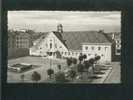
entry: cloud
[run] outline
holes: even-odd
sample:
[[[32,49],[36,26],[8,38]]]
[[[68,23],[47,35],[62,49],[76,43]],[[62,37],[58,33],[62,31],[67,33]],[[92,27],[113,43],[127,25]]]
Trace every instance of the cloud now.
[[[11,28],[21,27],[24,28],[30,28],[39,31],[49,31],[54,29],[58,23],[62,23],[65,29],[69,30],[70,28],[70,31],[74,29],[75,30],[79,30],[78,26],[79,27],[80,25],[80,29],[83,30],[83,29],[86,30],[91,26],[92,29],[95,29],[92,27],[101,27],[101,25],[104,29],[104,26],[118,27],[119,26],[120,28],[120,16],[121,18],[120,12],[114,11],[116,12],[92,12],[88,11],[84,12],[76,11],[9,11],[8,14],[8,27]]]

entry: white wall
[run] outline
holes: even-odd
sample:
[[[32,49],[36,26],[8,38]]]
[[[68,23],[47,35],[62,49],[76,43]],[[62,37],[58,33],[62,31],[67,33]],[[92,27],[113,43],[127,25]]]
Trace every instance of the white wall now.
[[[42,40],[41,41],[40,43],[35,45],[31,48],[30,49],[30,55],[42,55],[40,56],[45,55],[47,54],[45,53],[49,51],[50,52],[56,52],[57,50],[61,52],[65,52],[66,51],[67,52],[68,51],[66,47],[61,43],[63,42],[59,42],[61,41],[52,33],[54,32],[51,32],[46,36],[47,37]],[[52,48],[50,48],[50,44],[52,44]]]
[[[103,44],[86,44],[82,45],[82,50],[83,54],[86,54],[87,55],[87,59],[89,59],[95,57],[97,55],[99,55],[101,57],[100,61],[103,62],[107,62],[105,61],[110,62],[111,62],[111,45]],[[86,49],[87,46],[88,49]],[[100,50],[99,48],[100,46]],[[93,48],[95,49],[92,49]]]

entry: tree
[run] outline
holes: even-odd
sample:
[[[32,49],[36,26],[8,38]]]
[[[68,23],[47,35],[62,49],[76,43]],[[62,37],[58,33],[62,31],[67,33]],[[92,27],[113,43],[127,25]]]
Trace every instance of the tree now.
[[[83,59],[82,53],[79,57],[80,64],[82,60],[83,62],[84,57]]]
[[[55,78],[56,82],[65,82],[66,81],[65,77],[65,73],[60,71],[55,74]]]
[[[95,69],[94,68],[95,59],[94,58],[90,58],[92,59],[89,59],[89,63],[91,67],[92,65],[93,72],[93,74]]]
[[[94,58],[97,64],[97,60],[98,61],[102,58],[99,56],[97,56]]]
[[[34,71],[32,75],[32,79],[33,81],[38,82],[41,78],[41,76],[38,72]]]
[[[83,57],[84,60],[88,57],[84,54]]]
[[[77,59],[75,58],[73,58],[72,61],[73,64],[77,64]]]
[[[97,63],[100,59],[102,57],[99,56],[97,56],[93,59],[95,59],[95,64],[97,64]],[[98,65],[96,66],[97,68],[96,67],[97,71],[100,71],[100,69]]]
[[[56,66],[58,67],[59,71],[61,71],[61,65]]]
[[[72,80],[73,80],[76,75],[76,71],[72,70],[70,70],[69,76],[70,76]]]
[[[52,69],[48,69],[47,71],[47,75],[48,73],[50,80],[52,78],[52,74],[54,74],[54,70]]]
[[[84,68],[83,64],[79,63],[77,66],[77,71],[80,72],[81,76],[82,75]]]
[[[71,58],[67,58],[67,65],[70,66],[71,66],[72,62],[72,59]]]
[[[89,70],[88,70],[91,65],[88,60],[86,61],[84,61],[84,67],[87,71],[87,75],[88,74]]]

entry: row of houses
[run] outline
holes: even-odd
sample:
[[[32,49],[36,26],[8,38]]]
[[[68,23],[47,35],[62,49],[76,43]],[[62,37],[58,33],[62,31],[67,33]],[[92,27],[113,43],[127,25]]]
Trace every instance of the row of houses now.
[[[38,38],[34,39],[31,39],[31,34],[29,34],[25,31],[26,32],[22,31],[12,32],[13,34],[8,33],[8,48],[14,47],[17,48],[27,48],[29,49],[29,53],[30,55],[41,56],[51,56],[52,58],[63,57],[61,58],[71,57],[78,58],[80,54],[85,54],[87,55],[87,59],[89,59],[98,55],[101,56],[101,61],[104,62],[111,62],[112,60],[112,40],[116,40],[116,47],[121,44],[119,40],[119,43],[117,40],[120,38],[116,38],[116,36],[114,36],[114,34],[105,34],[104,31],[68,31],[70,32],[63,31],[63,27],[62,24],[58,24],[60,25],[57,25],[57,30],[55,31],[48,32],[41,34]],[[116,51],[118,51],[117,49]]]

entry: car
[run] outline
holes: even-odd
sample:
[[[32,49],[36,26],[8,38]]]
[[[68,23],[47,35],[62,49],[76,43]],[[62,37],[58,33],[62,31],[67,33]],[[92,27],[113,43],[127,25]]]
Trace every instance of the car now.
[[[22,63],[19,63],[15,64],[11,65],[13,66],[8,65],[8,70],[15,72],[23,72],[24,71],[32,68],[32,65],[30,64]]]

